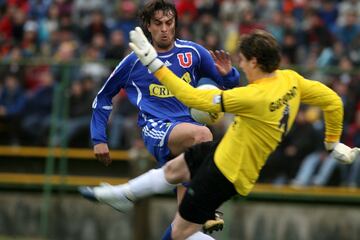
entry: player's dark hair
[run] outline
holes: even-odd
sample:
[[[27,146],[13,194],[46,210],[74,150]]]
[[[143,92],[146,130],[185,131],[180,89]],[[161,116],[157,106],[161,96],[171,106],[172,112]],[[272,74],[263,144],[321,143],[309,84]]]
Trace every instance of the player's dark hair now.
[[[279,68],[281,57],[280,52],[280,48],[275,38],[269,33],[265,31],[261,30],[255,30],[255,31],[247,35],[242,36],[240,41],[239,50],[244,56],[247,60],[251,60],[252,58],[256,58],[258,64],[261,70],[265,72],[270,73],[274,71]]]
[[[140,23],[140,25],[143,31],[148,38],[151,39],[151,35],[149,31],[147,30],[147,26],[149,25],[151,20],[154,16],[156,11],[163,11],[165,15],[169,14],[173,15],[175,19],[175,28],[177,28],[178,18],[177,11],[175,6],[172,2],[164,0],[154,0],[148,2],[139,13]]]

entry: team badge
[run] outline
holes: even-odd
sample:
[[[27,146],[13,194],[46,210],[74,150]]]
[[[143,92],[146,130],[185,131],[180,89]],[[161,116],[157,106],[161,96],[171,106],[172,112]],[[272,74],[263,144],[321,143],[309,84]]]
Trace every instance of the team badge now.
[[[180,66],[184,68],[189,68],[192,64],[192,54],[191,52],[187,52],[185,53],[181,53],[177,54],[177,57],[179,61]]]

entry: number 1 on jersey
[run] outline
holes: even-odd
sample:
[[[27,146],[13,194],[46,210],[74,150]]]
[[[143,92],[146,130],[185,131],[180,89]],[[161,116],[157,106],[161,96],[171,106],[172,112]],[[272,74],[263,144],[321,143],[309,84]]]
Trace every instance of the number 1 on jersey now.
[[[283,129],[282,139],[284,138],[288,130],[288,119],[289,121],[290,108],[288,104],[285,107],[285,108],[282,114],[282,118],[280,119],[279,126],[277,126],[281,129]]]

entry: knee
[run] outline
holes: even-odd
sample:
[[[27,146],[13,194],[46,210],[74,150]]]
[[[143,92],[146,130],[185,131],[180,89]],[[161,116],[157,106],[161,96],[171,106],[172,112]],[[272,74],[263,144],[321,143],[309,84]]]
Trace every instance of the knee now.
[[[193,226],[183,227],[178,227],[173,225],[172,228],[171,237],[173,240],[188,239],[205,239],[203,235],[200,238],[199,234],[193,234],[196,233],[198,231],[197,227]],[[208,239],[213,239],[211,238],[205,238]]]
[[[164,166],[164,170],[165,176],[166,179],[169,183],[174,184],[174,179],[176,179],[177,173],[176,169],[171,162],[167,162]]]
[[[185,162],[180,164],[171,160],[164,165],[164,169],[165,177],[168,182],[172,184],[177,184],[181,182],[187,181],[190,177],[190,174],[185,164],[187,164]]]
[[[180,229],[179,227],[173,226],[172,228],[171,237],[173,240],[184,239],[185,239],[185,234],[183,233],[185,233],[184,229]]]
[[[201,127],[196,131],[195,131],[192,137],[193,144],[191,145],[197,144],[203,142],[211,141],[213,140],[213,136],[209,128],[205,127]]]
[[[192,132],[188,133],[182,144],[183,148],[181,149],[181,153],[182,152],[192,146],[200,143],[205,142],[211,141],[213,140],[213,136],[211,132],[207,127],[203,126],[198,126],[195,130],[194,128]]]

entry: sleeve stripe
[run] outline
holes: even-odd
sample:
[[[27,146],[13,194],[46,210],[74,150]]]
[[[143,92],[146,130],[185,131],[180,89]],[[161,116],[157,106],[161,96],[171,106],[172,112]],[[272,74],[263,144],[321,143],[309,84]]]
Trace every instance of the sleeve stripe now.
[[[223,90],[221,93],[221,111],[224,112],[225,112],[225,109],[223,99]]]

